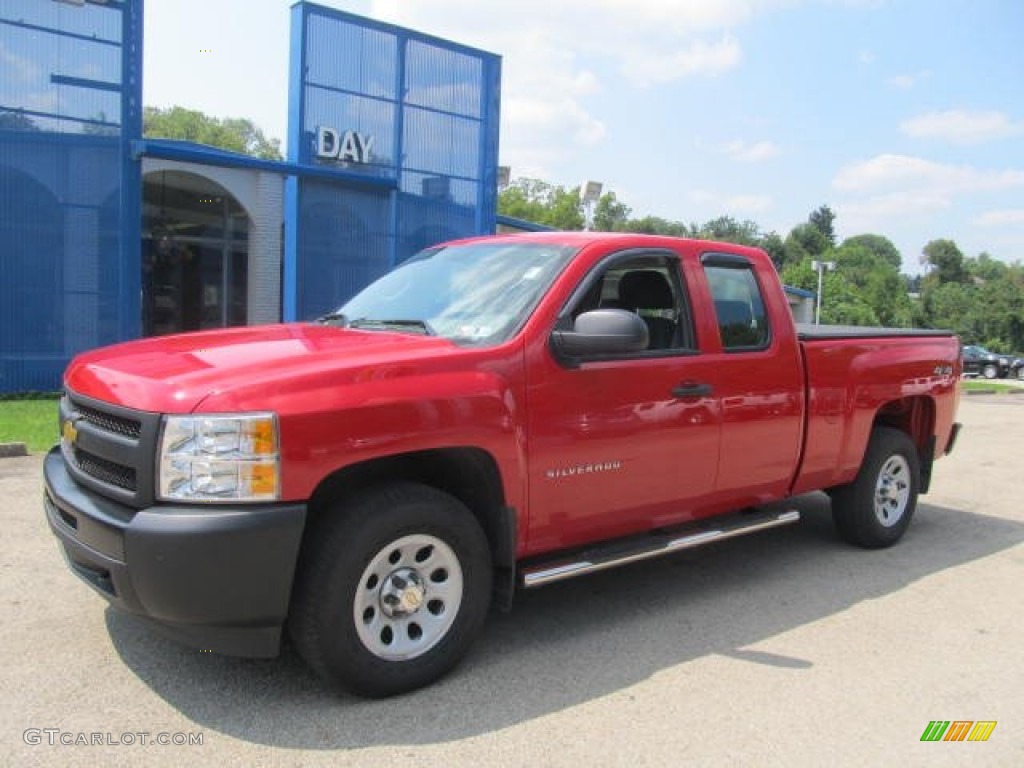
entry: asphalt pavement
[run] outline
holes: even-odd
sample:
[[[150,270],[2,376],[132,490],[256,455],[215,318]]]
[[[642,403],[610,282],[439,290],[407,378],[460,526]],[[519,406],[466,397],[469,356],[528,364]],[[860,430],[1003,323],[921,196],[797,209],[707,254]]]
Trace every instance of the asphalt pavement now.
[[[277,660],[234,660],[182,648],[109,608],[65,567],[41,510],[40,455],[0,460],[3,538],[0,694],[0,765],[153,766],[321,765],[368,766],[748,766],[1024,766],[1024,519],[1021,479],[1024,395],[964,396],[959,414],[965,427],[955,453],[936,464],[933,484],[903,542],[888,551],[861,551],[842,544],[832,531],[827,498],[819,493],[799,498],[800,524],[548,587],[523,595],[509,615],[493,614],[482,639],[455,673],[430,688],[387,701],[368,701],[332,692],[311,675],[289,649]],[[920,741],[932,721],[996,722],[987,741]]]

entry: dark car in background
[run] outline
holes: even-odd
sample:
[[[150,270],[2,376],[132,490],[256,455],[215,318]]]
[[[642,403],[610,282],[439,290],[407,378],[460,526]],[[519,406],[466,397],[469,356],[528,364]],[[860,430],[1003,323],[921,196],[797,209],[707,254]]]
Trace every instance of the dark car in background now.
[[[1024,381],[1024,357],[1016,357],[1012,362],[1010,367],[1009,376],[1014,377],[1020,380]]]
[[[1011,357],[994,353],[978,345],[965,345],[962,350],[963,374],[967,376],[981,376],[987,379],[1004,378],[1009,375],[1013,361]]]

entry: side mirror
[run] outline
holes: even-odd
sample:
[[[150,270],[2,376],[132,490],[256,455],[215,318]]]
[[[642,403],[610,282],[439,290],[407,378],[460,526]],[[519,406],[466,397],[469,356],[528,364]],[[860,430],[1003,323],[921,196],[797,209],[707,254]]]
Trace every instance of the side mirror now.
[[[565,357],[573,358],[636,353],[647,349],[649,342],[649,331],[646,323],[635,313],[619,309],[596,309],[577,316],[572,330],[557,330],[552,333],[551,341],[555,351]]]

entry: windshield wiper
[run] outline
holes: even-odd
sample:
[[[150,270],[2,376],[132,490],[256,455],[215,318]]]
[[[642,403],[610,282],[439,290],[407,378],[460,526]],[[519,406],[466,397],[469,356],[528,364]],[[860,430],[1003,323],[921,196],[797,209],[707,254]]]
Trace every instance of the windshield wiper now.
[[[424,320],[402,319],[381,319],[359,318],[347,323],[347,327],[363,329],[383,329],[406,330],[416,330],[425,335],[432,336],[437,335],[428,322]]]
[[[339,312],[332,312],[319,317],[316,322],[321,324],[342,327],[348,326],[348,320],[346,316]]]

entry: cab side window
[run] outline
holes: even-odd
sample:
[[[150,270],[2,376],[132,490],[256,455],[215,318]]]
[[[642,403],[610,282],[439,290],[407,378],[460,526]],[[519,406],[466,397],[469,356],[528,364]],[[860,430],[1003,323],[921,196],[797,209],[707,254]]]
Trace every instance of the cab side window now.
[[[599,271],[589,288],[571,313],[574,318],[585,311],[607,308],[627,310],[640,316],[648,327],[649,339],[648,350],[692,349],[695,345],[691,319],[681,286],[677,263],[673,257],[646,254],[616,260]]]
[[[737,351],[763,349],[770,343],[770,328],[761,290],[751,265],[742,257],[710,255],[703,257],[704,271],[713,297],[722,346],[727,351]]]

